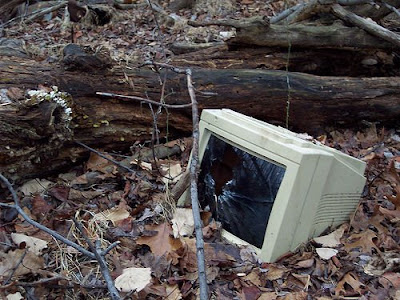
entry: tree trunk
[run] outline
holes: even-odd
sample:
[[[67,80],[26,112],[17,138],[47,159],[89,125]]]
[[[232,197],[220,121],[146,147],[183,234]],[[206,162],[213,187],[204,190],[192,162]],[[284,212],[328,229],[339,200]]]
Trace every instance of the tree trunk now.
[[[160,76],[152,71],[141,69],[125,69],[119,68],[100,70],[92,73],[65,71],[62,67],[14,57],[10,58],[3,57],[0,63],[0,89],[15,87],[34,90],[40,84],[48,86],[56,85],[61,90],[71,94],[73,98],[67,101],[73,113],[71,122],[66,125],[62,110],[55,102],[47,101],[0,105],[0,136],[2,141],[0,149],[0,171],[15,179],[37,176],[41,176],[45,173],[67,165],[83,156],[84,151],[73,143],[73,139],[99,148],[112,149],[125,148],[135,142],[150,139],[153,128],[153,118],[147,104],[141,104],[132,100],[111,99],[97,96],[95,92],[104,92],[148,97],[154,100],[159,99],[161,88],[159,78],[164,78],[163,71]],[[322,77],[300,73],[288,73],[281,71],[224,69],[226,70],[194,69],[193,76],[200,108],[229,108],[271,123],[283,125],[288,113],[290,127],[298,131],[305,131],[314,134],[327,126],[356,126],[363,120],[391,125],[398,122],[400,113],[400,79],[396,77],[392,78],[382,78]],[[159,118],[158,127],[161,136],[166,136],[167,129],[170,135],[191,135],[191,109],[169,109],[167,114],[164,110]],[[185,77],[168,71],[165,90],[166,102],[170,104],[182,104],[190,102],[187,90]],[[289,111],[286,110],[289,95]]]

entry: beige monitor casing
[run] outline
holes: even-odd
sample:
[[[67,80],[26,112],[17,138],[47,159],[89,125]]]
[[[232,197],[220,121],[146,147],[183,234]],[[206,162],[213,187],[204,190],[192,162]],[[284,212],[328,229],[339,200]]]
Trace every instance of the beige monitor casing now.
[[[200,125],[200,142],[199,157],[201,161],[211,134],[240,149],[260,158],[282,166],[286,169],[285,174],[274,203],[268,222],[263,245],[261,249],[255,248],[263,261],[272,262],[285,253],[293,250],[300,244],[311,238],[319,235],[330,226],[337,226],[348,220],[357,207],[365,182],[363,175],[366,163],[329,147],[312,143],[299,138],[293,132],[255,119],[227,109],[206,109],[202,111]],[[249,244],[224,230],[222,235],[234,244]],[[185,193],[178,203],[183,203],[190,193]]]

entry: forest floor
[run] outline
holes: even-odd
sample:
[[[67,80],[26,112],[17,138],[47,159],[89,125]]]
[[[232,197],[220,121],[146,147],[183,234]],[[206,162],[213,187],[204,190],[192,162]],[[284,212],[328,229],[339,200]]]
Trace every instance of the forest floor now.
[[[98,239],[104,248],[117,240],[121,243],[106,256],[109,269],[118,289],[133,299],[196,299],[198,295],[196,248],[190,208],[178,209],[169,197],[169,192],[187,165],[191,146],[191,139],[183,137],[165,144],[168,148],[177,145],[182,149],[180,155],[148,162],[132,159],[132,167],[138,172],[132,173],[123,172],[110,162],[94,153],[82,165],[74,166],[67,172],[43,179],[36,179],[15,187],[25,211],[31,218],[86,248],[85,235],[93,240]],[[364,128],[339,132],[332,129],[316,139],[320,142],[367,162],[367,183],[358,208],[350,220],[323,238],[307,241],[294,252],[286,255],[274,263],[263,263],[250,247],[241,247],[227,243],[220,236],[220,224],[210,219],[210,213],[203,212],[207,278],[212,299],[298,299],[400,299],[400,132],[393,129],[378,128],[372,123]],[[19,23],[0,31],[1,36],[23,41],[26,52],[34,59],[58,65],[62,55],[62,48],[72,40],[95,51],[107,48],[115,64],[138,65],[149,59],[161,61],[174,55],[167,47],[176,41],[221,41],[230,36],[229,29],[218,28],[188,28],[182,20],[202,20],[208,17],[205,11],[194,14],[189,10],[182,10],[177,13],[181,21],[170,27],[155,22],[153,10],[140,5],[135,9],[117,12],[118,17],[106,26],[74,25],[74,32],[62,22],[63,12],[45,17],[30,24]],[[96,260],[88,258],[27,223],[14,209],[1,208],[0,225],[0,295],[5,299],[106,299],[108,293]],[[267,3],[263,1],[243,0],[222,17],[240,18],[259,14],[270,16],[283,9],[283,2]],[[131,146],[131,153],[105,154],[117,160],[132,156],[151,147],[148,141]],[[0,195],[1,202],[9,203],[13,200],[3,189]],[[73,218],[84,227],[83,233],[74,225]]]

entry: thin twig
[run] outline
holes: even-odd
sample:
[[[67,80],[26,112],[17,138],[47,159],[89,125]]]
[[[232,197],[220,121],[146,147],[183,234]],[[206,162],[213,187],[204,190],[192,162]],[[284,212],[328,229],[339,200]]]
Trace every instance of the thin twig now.
[[[13,23],[23,19],[27,17],[24,21],[27,23],[32,22],[36,19],[49,13],[59,9],[65,7],[67,3],[67,1],[63,1],[61,2],[56,4],[50,7],[44,9],[38,10],[35,11],[27,15],[22,15],[14,18],[0,25],[0,27],[5,27]]]
[[[13,206],[22,217],[29,223],[39,229],[49,234],[56,239],[61,241],[67,245],[72,247],[90,258],[97,260],[100,266],[104,280],[106,281],[107,287],[111,297],[114,300],[120,300],[121,298],[114,284],[108,269],[104,258],[104,254],[108,253],[112,248],[108,247],[106,250],[102,250],[99,243],[101,241],[96,241],[95,247],[88,238],[87,241],[89,246],[92,250],[92,252],[89,251],[77,244],[67,239],[55,231],[50,229],[43,225],[37,222],[32,220],[25,212],[20,205],[20,202],[16,192],[7,178],[0,173],[0,178],[2,182],[6,185],[12,196],[14,202],[14,206]],[[112,243],[114,248],[118,243]],[[4,206],[2,202],[0,206]],[[83,234],[84,238],[87,237]]]
[[[126,166],[115,160],[108,157],[102,153],[92,148],[81,142],[75,140],[75,143],[81,146],[94,153],[103,158],[120,167],[132,173],[136,173],[136,171]]]
[[[155,13],[156,9],[155,8],[150,0],[146,0],[146,1],[150,8],[152,12],[154,20],[155,23],[158,31],[158,35],[157,37],[161,47],[162,48],[163,56],[163,57],[166,61],[167,59],[165,48],[166,49],[163,39],[161,37],[162,32],[158,22],[157,17]]]
[[[119,242],[121,241],[117,241],[109,245],[106,249],[102,250],[102,252],[100,253],[103,257],[104,256],[114,248],[121,243]]]
[[[189,69],[186,69],[178,68],[174,66],[169,64],[156,62],[152,61],[146,61],[140,66],[139,67],[151,65],[165,68],[169,69],[174,72],[178,74],[184,74],[186,75]],[[189,105],[191,106],[194,104],[192,103]]]
[[[8,179],[1,174],[0,175],[0,179],[6,186],[10,192],[12,196],[14,203],[12,208],[16,209],[19,214],[30,224],[43,231],[49,234],[55,238],[61,241],[67,245],[72,247],[92,259],[96,259],[95,255],[91,252],[87,250],[79,245],[67,239],[55,231],[50,229],[43,225],[31,219],[25,212],[20,205],[18,197],[14,189]],[[11,207],[8,205],[3,205],[3,203],[0,203],[0,207],[1,206]]]
[[[0,286],[0,290],[8,289],[13,286],[32,287],[47,285],[45,286],[51,286],[52,288],[69,289],[76,287],[92,290],[99,289],[107,289],[107,285],[97,285],[83,284],[79,282],[74,281],[71,283],[71,279],[66,277],[58,275],[50,278],[43,278],[39,280],[31,282],[27,282],[15,281],[7,285],[2,285]],[[67,281],[67,285],[49,285],[54,281],[60,281],[62,280]]]
[[[96,240],[94,245],[87,235],[84,230],[82,225],[74,217],[73,219],[74,223],[77,228],[87,243],[90,249],[95,255],[100,267],[101,272],[106,283],[111,299],[116,300],[120,300],[121,298],[118,291],[115,286],[107,265],[105,258],[103,254],[104,252],[101,247],[101,243],[100,240]],[[108,247],[109,251],[120,243],[113,243],[113,248]]]
[[[160,103],[156,101],[135,96],[129,96],[111,93],[97,92],[95,93],[98,95],[108,97],[126,99],[136,100],[140,101],[153,104],[158,106],[162,106],[162,107],[174,109],[187,108],[192,106],[192,104],[183,104],[175,105]]]
[[[24,253],[23,254],[20,258],[16,265],[12,268],[11,272],[7,279],[3,282],[3,285],[7,285],[11,280],[14,274],[18,268],[22,263],[26,255],[27,255],[28,249],[25,249]]]
[[[186,74],[188,92],[191,100],[193,129],[193,141],[191,162],[189,167],[190,171],[190,186],[192,210],[195,225],[196,241],[196,249],[198,268],[198,274],[200,290],[200,300],[208,300],[208,290],[206,268],[204,250],[204,242],[202,230],[202,223],[200,215],[200,210],[198,198],[198,190],[197,185],[199,165],[199,120],[198,105],[192,80],[192,73],[191,69],[183,69],[167,64],[148,61],[143,64],[146,65],[151,65],[159,67],[167,68],[179,74]]]
[[[199,164],[199,121],[198,106],[192,82],[192,74],[190,69],[186,69],[186,73],[188,90],[192,103],[193,137],[192,157],[190,162],[191,196],[192,209],[195,225],[198,271],[200,290],[200,299],[204,300],[208,299],[208,291],[206,269],[204,250],[204,243],[202,229],[202,223],[200,215],[197,184]]]

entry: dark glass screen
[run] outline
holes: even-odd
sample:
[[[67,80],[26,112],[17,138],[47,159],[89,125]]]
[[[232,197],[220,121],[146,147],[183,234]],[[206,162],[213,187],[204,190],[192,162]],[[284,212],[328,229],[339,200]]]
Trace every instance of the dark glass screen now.
[[[245,241],[259,248],[263,245],[264,237],[270,213],[278,191],[285,173],[285,168],[277,164],[259,158],[233,146],[212,134],[201,162],[201,171],[199,175],[199,199],[203,208],[209,206],[215,219],[221,222],[224,229]]]

